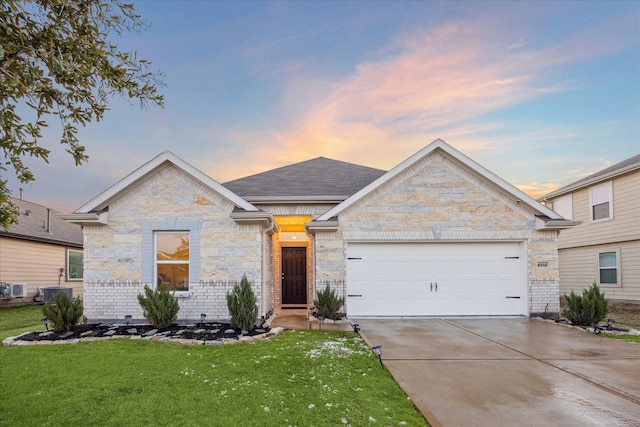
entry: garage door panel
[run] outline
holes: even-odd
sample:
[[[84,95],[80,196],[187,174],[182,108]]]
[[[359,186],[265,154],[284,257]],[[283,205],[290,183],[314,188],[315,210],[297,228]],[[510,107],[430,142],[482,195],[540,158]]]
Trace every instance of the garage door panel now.
[[[501,243],[353,243],[348,245],[347,284],[347,309],[349,316],[439,316],[472,315],[526,315],[526,287],[524,263],[520,256],[521,244],[515,242]]]

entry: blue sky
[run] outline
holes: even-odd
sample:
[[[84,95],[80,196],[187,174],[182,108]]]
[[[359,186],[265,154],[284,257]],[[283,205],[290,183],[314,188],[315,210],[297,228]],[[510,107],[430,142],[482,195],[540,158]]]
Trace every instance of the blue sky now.
[[[80,142],[86,146],[91,161],[78,168],[59,145],[56,132],[46,133],[42,143],[53,150],[49,165],[29,160],[37,181],[22,186],[5,173],[14,196],[24,187],[24,199],[70,213],[162,151],[169,150],[220,182],[320,156],[388,170],[439,137],[515,186],[536,197],[640,152],[640,2],[504,2],[276,2],[134,1],[135,9],[151,26],[144,34],[129,34],[117,41],[124,50],[133,50],[166,74],[165,109],[142,110],[120,98],[114,98],[104,120],[80,130]]]

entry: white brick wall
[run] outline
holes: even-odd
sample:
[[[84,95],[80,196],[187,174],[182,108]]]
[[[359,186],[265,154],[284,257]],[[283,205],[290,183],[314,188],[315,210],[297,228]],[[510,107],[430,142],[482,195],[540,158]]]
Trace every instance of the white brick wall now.
[[[90,321],[103,320],[124,320],[125,315],[131,315],[133,320],[144,320],[143,311],[137,299],[138,294],[144,294],[144,283],[137,281],[108,281],[104,282],[85,282],[85,293],[84,304],[85,314]],[[232,291],[235,281],[217,280],[210,280],[190,284],[190,291],[186,294],[177,294],[180,308],[178,315],[178,321],[199,320],[202,313],[207,315],[206,320],[229,320],[229,315],[226,299],[226,295]],[[262,297],[262,284],[250,282],[258,303]],[[258,304],[259,310],[258,317],[265,315]]]

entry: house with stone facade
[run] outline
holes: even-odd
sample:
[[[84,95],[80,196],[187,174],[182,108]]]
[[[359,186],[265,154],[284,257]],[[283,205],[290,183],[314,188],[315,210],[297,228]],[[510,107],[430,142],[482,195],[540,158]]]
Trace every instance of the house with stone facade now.
[[[559,287],[557,242],[559,230],[576,225],[536,201],[441,140],[435,141],[391,170],[384,171],[321,157],[221,184],[168,151],[162,153],[63,219],[84,226],[84,313],[91,319],[143,318],[136,297],[146,285],[168,284],[180,301],[179,320],[198,319],[202,312],[210,319],[228,319],[225,294],[246,274],[259,301],[259,315],[265,317],[291,308],[310,309],[317,290],[329,286],[345,299],[345,313],[349,318],[387,316],[524,316],[559,312]]]

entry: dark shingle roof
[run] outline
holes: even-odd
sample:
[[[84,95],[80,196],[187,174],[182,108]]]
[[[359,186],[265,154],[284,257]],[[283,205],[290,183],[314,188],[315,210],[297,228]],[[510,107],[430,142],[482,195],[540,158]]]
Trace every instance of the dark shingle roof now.
[[[38,204],[15,198],[12,198],[12,202],[19,207],[20,213],[18,220],[18,224],[11,225],[7,231],[0,229],[0,236],[10,237],[35,241],[58,244],[77,247],[82,247],[83,243],[83,236],[82,227],[78,225],[69,223],[57,217],[58,212],[51,209],[48,223],[47,207]],[[49,226],[47,231],[47,222]]]
[[[337,197],[342,199],[355,193],[387,172],[386,171],[321,157],[313,159],[227,182],[222,185],[243,198],[262,197],[282,198],[301,197]]]
[[[608,177],[616,176],[618,173],[626,173],[627,170],[637,169],[640,165],[640,154],[636,155],[615,164],[576,181],[551,192],[543,198],[553,198],[576,190],[584,186],[593,184],[599,180],[599,178],[604,179]]]

